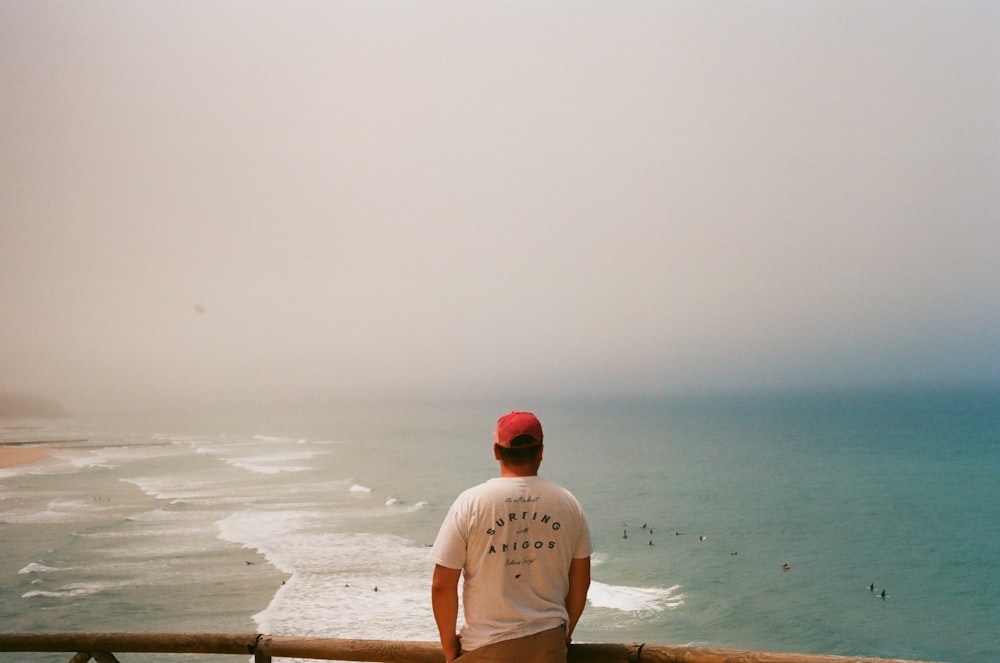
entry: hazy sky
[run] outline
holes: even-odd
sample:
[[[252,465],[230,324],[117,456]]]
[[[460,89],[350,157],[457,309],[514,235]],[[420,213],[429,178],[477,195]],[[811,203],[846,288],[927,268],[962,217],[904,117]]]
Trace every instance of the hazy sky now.
[[[530,397],[548,393],[600,395],[713,388],[1000,379],[1000,2],[558,1],[88,1],[0,0],[0,388],[51,396],[70,408],[207,407],[420,397]]]

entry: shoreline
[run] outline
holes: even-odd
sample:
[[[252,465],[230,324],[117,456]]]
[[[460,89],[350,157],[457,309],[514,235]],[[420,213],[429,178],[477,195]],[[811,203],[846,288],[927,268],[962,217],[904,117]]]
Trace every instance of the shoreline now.
[[[0,468],[4,468],[33,463],[45,459],[49,454],[50,449],[46,447],[19,447],[0,444]]]

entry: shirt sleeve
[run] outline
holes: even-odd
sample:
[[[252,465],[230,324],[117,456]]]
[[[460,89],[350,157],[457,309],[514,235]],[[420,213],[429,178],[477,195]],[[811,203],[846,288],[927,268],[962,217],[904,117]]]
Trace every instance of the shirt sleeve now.
[[[589,527],[587,520],[581,505],[577,501],[577,507],[579,510],[581,522],[580,534],[577,543],[573,556],[574,559],[580,559],[592,556],[593,550]]]
[[[465,566],[467,545],[466,537],[459,525],[459,515],[460,505],[457,500],[449,510],[443,521],[430,553],[431,560],[442,566],[453,569],[461,569]]]

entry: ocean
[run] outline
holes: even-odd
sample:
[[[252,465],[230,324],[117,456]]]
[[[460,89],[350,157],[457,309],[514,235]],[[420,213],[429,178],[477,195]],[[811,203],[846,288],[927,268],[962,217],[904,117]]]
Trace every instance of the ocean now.
[[[48,460],[0,471],[0,631],[209,631],[372,639],[437,640],[430,604],[429,546],[449,505],[462,489],[496,475],[490,439],[495,419],[512,408],[536,411],[547,433],[542,475],[572,489],[587,511],[595,547],[589,602],[575,634],[575,642],[638,642],[975,663],[1000,659],[1000,388],[867,390],[633,400],[329,408],[321,412],[202,417],[72,418],[4,425],[0,437],[6,443],[59,443]],[[65,661],[64,654],[2,654],[0,661]],[[139,660],[178,661],[178,656],[145,656]]]

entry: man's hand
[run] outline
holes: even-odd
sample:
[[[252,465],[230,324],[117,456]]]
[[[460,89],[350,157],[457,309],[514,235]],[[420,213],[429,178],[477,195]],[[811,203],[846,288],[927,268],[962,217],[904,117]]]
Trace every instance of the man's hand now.
[[[461,649],[460,642],[456,634],[448,643],[442,642],[442,648],[444,652],[446,662],[451,663],[461,655]]]

